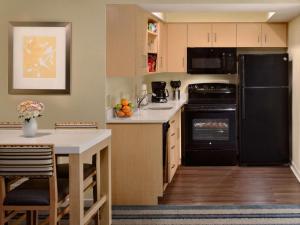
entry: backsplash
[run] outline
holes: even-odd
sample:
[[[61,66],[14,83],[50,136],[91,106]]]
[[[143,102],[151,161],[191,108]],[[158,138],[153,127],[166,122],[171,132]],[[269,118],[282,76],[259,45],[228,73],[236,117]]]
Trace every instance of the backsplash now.
[[[143,81],[146,85],[147,83],[148,91],[149,92],[151,92],[151,82],[154,81],[163,81],[167,82],[167,88],[171,94],[170,80],[181,80],[181,86],[180,90],[182,93],[186,93],[188,84],[195,83],[206,83],[210,82],[223,83],[237,83],[238,76],[236,75],[192,75],[184,73],[160,73],[162,74],[149,75],[145,75]]]
[[[135,99],[141,85],[144,81],[143,80],[143,76],[133,76],[131,77],[107,77],[106,84],[106,108],[112,107],[113,106],[119,102],[121,98],[126,98],[135,103]]]
[[[119,102],[121,98],[127,98],[133,102],[136,96],[136,95],[140,93],[140,88],[142,83],[147,84],[148,92],[151,92],[151,81],[167,81],[167,88],[171,94],[170,80],[181,80],[181,87],[180,89],[182,93],[186,93],[188,84],[193,83],[210,82],[214,82],[237,83],[237,75],[191,75],[184,73],[161,73],[159,74],[151,74],[143,76],[137,77],[107,77],[106,93],[106,107],[110,107],[114,105]]]

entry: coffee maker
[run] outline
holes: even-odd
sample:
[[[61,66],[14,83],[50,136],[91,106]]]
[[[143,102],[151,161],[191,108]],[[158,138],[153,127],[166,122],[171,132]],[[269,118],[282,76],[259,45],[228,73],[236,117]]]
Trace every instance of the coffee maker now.
[[[167,89],[166,88],[166,82],[162,81],[155,81],[151,83],[152,89],[152,102],[157,103],[166,103],[167,101],[167,97],[169,97],[169,94]]]

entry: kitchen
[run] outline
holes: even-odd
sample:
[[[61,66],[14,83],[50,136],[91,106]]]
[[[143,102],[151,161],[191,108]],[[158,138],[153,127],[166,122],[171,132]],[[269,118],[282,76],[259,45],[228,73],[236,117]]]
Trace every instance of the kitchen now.
[[[199,10],[198,14],[192,11],[189,15],[169,5],[142,4],[138,5],[107,5],[107,14],[107,127],[111,129],[114,135],[112,139],[112,194],[113,205],[155,205],[159,203],[168,204],[210,204],[204,197],[193,200],[191,196],[183,201],[176,201],[179,192],[186,196],[185,189],[176,188],[177,181],[184,180],[195,167],[206,171],[207,176],[213,175],[215,170],[231,171],[239,173],[252,174],[251,170],[258,174],[271,173],[280,173],[276,166],[284,168],[281,172],[288,170],[292,159],[291,120],[292,63],[288,54],[288,18],[282,19],[279,14],[268,12],[262,19],[260,14],[242,17],[246,12],[236,10],[237,17],[228,18],[223,11],[219,17],[210,18],[208,11],[214,16],[214,7]],[[115,111],[122,109],[122,104],[116,109],[111,109],[122,99],[127,99],[135,105],[136,97],[144,97],[136,106],[135,112],[129,118],[119,118]],[[297,184],[298,171],[291,165],[292,172],[288,172],[287,176],[292,178],[292,183]],[[221,200],[217,203],[247,203],[229,197],[230,201]],[[263,198],[254,198],[249,204],[269,202]],[[162,11],[167,10],[166,18],[162,18],[162,13],[149,13]],[[186,191],[196,188],[198,184],[190,184]],[[294,201],[299,198],[297,190],[294,194]],[[206,179],[198,179],[200,183]],[[194,192],[195,197],[200,192]],[[255,167],[262,169],[255,171]],[[232,182],[239,181],[232,178]]]
[[[71,1],[67,0],[37,1],[3,0],[0,9],[0,50],[0,119],[0,184],[0,224],[9,224],[21,221],[27,224],[105,224],[119,225],[146,224],[150,225],[167,224],[300,224],[300,144],[298,136],[300,131],[300,81],[298,76],[300,67],[300,4],[298,0],[243,1],[239,0],[193,0],[188,2],[183,0],[117,1],[109,0]],[[50,65],[41,73],[31,68],[36,63]],[[49,43],[45,61],[37,61]],[[37,35],[38,44],[33,43],[28,34]],[[28,204],[41,199],[43,203],[33,206]],[[33,185],[33,178],[41,179],[38,185]],[[19,175],[30,178],[19,182]],[[13,193],[24,192],[18,198]],[[45,179],[49,179],[50,185],[45,185]],[[29,49],[35,53],[32,58]]]

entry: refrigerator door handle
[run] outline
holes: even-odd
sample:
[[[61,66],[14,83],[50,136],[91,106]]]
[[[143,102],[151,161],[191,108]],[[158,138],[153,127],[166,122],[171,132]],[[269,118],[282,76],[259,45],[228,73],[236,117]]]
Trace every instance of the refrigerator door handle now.
[[[245,114],[246,110],[245,99],[245,89],[243,86],[242,91],[242,119],[245,120],[246,118]]]
[[[241,95],[242,94],[241,98],[242,104],[242,119],[245,120],[245,114],[246,110],[245,101],[245,76],[244,78],[245,72],[245,60],[244,56],[241,56],[240,61],[240,72],[241,70],[240,76],[241,76],[240,78],[242,82],[242,91]]]

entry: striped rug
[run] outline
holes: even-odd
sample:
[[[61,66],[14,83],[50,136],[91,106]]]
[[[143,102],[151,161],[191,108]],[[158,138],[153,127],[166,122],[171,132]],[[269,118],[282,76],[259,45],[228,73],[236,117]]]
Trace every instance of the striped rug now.
[[[254,225],[300,225],[300,204],[298,205],[263,205],[241,206],[234,205],[226,206],[178,206],[170,205],[148,206],[113,206],[113,225],[197,225]]]

